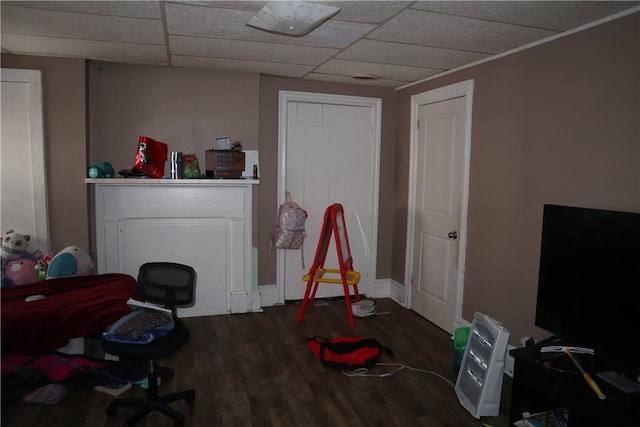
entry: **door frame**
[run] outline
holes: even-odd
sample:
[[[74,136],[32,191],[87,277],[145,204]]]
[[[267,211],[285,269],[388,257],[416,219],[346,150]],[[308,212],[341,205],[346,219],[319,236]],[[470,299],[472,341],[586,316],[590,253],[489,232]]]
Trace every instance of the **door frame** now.
[[[455,312],[455,327],[468,324],[462,319],[462,310],[464,290],[464,274],[465,270],[467,238],[467,223],[469,190],[472,114],[474,80],[469,80],[418,94],[411,96],[410,153],[408,202],[407,237],[405,255],[405,298],[407,308],[411,308],[411,278],[413,270],[413,259],[415,224],[415,216],[411,213],[415,211],[416,183],[418,161],[417,157],[418,135],[418,114],[419,106],[461,97],[466,97],[466,135],[464,143],[463,175],[462,180],[462,194],[460,220],[457,278],[457,294]]]
[[[376,281],[377,243],[378,237],[379,178],[380,174],[380,151],[381,139],[382,99],[376,98],[318,93],[280,90],[279,95],[278,143],[278,206],[286,201],[286,193],[287,135],[287,128],[288,106],[289,102],[303,102],[323,104],[357,106],[372,108],[374,116],[373,133],[374,149],[374,159],[371,171],[372,176],[371,225],[371,239],[369,243],[369,254],[370,260],[368,272],[361,272],[364,277],[370,277],[370,286],[359,288],[361,293],[371,295],[375,293],[373,287]],[[285,257],[277,250],[277,265],[276,276],[277,304],[285,304],[285,278],[283,273],[285,266]],[[317,242],[309,242],[314,248]]]

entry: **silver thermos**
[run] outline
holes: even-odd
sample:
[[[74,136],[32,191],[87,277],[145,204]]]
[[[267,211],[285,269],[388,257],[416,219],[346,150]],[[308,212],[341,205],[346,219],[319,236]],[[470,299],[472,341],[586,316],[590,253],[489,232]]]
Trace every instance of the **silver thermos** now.
[[[184,179],[184,170],[183,165],[182,152],[171,152],[171,179]]]

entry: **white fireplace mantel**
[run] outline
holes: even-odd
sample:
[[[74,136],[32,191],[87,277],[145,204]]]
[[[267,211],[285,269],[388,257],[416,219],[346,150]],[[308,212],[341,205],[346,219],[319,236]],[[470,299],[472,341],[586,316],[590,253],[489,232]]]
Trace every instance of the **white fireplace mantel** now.
[[[179,315],[187,317],[256,311],[260,309],[258,290],[252,290],[252,187],[260,181],[249,179],[178,179],[103,178],[85,180],[95,187],[95,214],[97,265],[97,273],[124,273],[137,277],[139,266],[146,262],[167,261],[191,265],[197,272],[194,306],[179,309]]]

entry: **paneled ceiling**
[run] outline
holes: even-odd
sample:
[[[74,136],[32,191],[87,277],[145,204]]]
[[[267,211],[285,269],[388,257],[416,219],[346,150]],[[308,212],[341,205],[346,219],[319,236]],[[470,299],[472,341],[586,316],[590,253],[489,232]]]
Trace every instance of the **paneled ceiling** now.
[[[339,13],[309,34],[298,38],[269,33],[244,25],[264,5],[265,1],[1,1],[1,47],[3,53],[79,58],[124,63],[257,73],[313,80],[399,87],[561,34],[597,21],[640,10],[639,1],[315,1],[340,7]]]

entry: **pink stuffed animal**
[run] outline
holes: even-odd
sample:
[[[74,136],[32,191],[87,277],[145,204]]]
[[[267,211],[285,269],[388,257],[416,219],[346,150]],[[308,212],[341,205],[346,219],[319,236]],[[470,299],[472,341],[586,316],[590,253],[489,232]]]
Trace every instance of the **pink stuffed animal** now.
[[[27,255],[26,255],[21,258],[9,261],[5,270],[5,275],[7,279],[9,279],[11,285],[15,286],[35,282],[38,280],[38,273],[35,267],[36,261]]]

